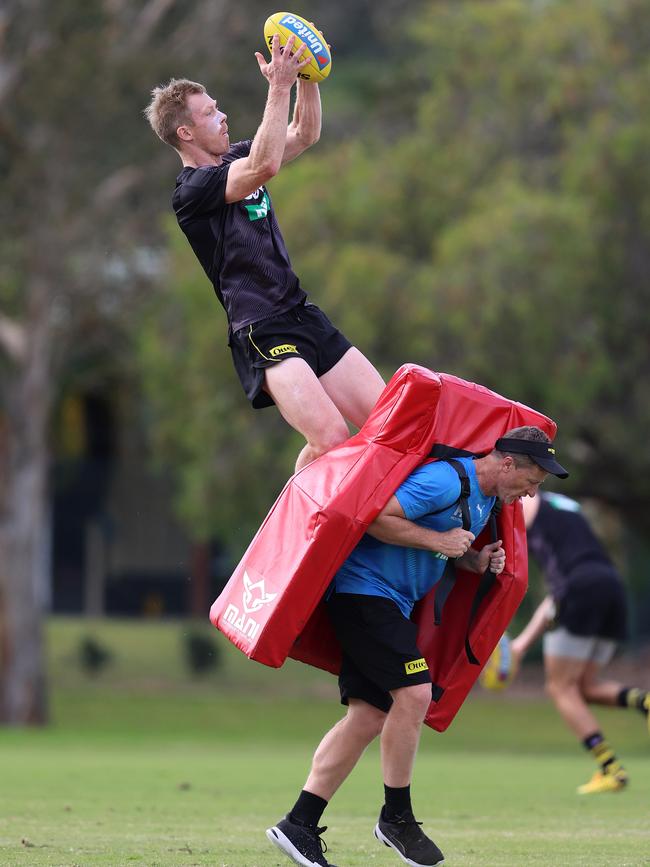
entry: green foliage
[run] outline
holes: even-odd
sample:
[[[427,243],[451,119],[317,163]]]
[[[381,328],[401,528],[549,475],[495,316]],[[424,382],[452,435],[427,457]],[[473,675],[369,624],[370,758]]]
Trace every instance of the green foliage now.
[[[600,497],[621,510],[641,531],[649,527],[650,511],[644,487],[648,454],[630,464],[626,456],[638,452],[638,431],[647,428],[650,315],[647,302],[648,244],[650,185],[644,153],[648,142],[648,6],[635,0],[618,3],[432,3],[427,22],[413,33],[427,60],[421,67],[425,83],[414,137],[423,157],[428,142],[432,166],[442,166],[440,188],[443,217],[434,252],[438,295],[456,327],[440,329],[443,348],[441,364],[466,373],[551,414],[560,424],[560,443],[571,452],[572,490]],[[467,365],[449,345],[464,330]],[[444,292],[451,279],[457,288],[460,304],[449,304]],[[472,319],[468,316],[470,300],[475,306]]]
[[[439,237],[435,287],[437,302],[436,340],[454,370],[512,396],[525,396],[530,403],[559,418],[579,411],[593,399],[602,372],[599,367],[599,342],[602,338],[600,323],[589,313],[589,289],[593,274],[594,243],[589,230],[589,216],[581,200],[531,189],[517,183],[498,184],[476,200],[476,208]],[[467,310],[475,309],[474,321],[468,319]]]

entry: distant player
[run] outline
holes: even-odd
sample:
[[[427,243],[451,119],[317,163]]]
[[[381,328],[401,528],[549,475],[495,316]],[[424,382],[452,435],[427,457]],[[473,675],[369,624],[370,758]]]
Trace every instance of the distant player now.
[[[426,661],[417,645],[417,628],[410,616],[415,602],[424,597],[441,578],[448,558],[455,558],[461,568],[482,574],[487,568],[499,575],[505,566],[505,553],[500,540],[475,550],[471,545],[487,522],[497,496],[506,504],[535,492],[549,472],[565,477],[567,473],[552,455],[547,435],[537,427],[526,426],[509,431],[488,455],[478,459],[460,458],[469,481],[469,530],[463,529],[460,505],[461,484],[457,472],[445,461],[423,464],[404,481],[337,572],[327,602],[329,616],[344,654],[339,679],[341,702],[348,707],[346,715],[324,736],[314,755],[309,776],[297,800],[287,816],[266,832],[271,841],[297,863],[309,867],[335,867],[325,859],[324,827],[318,827],[325,808],[372,740],[380,736],[384,802],[375,829],[375,836],[412,867],[432,867],[443,862],[442,852],[420,827],[411,804],[411,780],[422,724],[432,699],[432,680]]]
[[[376,369],[308,298],[292,268],[265,184],[289,161],[295,158],[320,139],[321,109],[318,85],[296,79],[308,60],[300,60],[304,49],[291,35],[283,52],[275,35],[269,63],[256,52],[259,69],[268,82],[268,96],[262,120],[254,139],[230,145],[225,114],[200,84],[183,78],[155,88],[145,114],[157,135],[177,151],[183,164],[172,200],[178,222],[211,282],[228,318],[228,337],[234,365],[246,394],[255,409],[276,404],[281,414],[308,441],[297,458],[296,471],[349,437],[348,421],[358,427],[364,423],[385,385]],[[298,86],[292,121],[288,123],[291,90]],[[308,190],[300,194],[309,208]]]
[[[560,494],[544,493],[524,502],[529,551],[541,567],[549,592],[523,631],[511,644],[511,651],[516,662],[520,661],[534,641],[545,632],[543,645],[546,689],[563,719],[594,757],[598,767],[590,781],[578,788],[578,794],[591,794],[621,790],[628,784],[628,776],[603,734],[588,704],[635,708],[647,717],[650,710],[650,693],[645,690],[627,687],[615,681],[599,679],[601,670],[611,660],[618,642],[626,636],[626,602],[623,584],[613,564],[583,515],[578,503]]]

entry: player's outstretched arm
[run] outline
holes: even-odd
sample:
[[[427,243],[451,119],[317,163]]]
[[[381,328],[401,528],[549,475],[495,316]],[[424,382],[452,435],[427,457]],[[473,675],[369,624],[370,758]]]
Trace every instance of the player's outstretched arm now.
[[[282,161],[283,165],[298,156],[318,141],[320,136],[322,121],[322,112],[319,88],[317,83],[306,82],[299,79],[297,85],[297,93],[292,120],[287,129],[286,142]]]
[[[290,92],[300,71],[310,61],[299,59],[305,50],[301,42],[295,45],[295,37],[289,37],[284,52],[280,50],[279,39],[275,35],[271,50],[271,60],[267,63],[259,51],[255,54],[261,72],[269,83],[268,97],[261,124],[254,138],[249,155],[232,163],[228,172],[225,195],[226,203],[239,201],[252,193],[274,176],[280,169],[286,145],[287,127],[290,103]]]

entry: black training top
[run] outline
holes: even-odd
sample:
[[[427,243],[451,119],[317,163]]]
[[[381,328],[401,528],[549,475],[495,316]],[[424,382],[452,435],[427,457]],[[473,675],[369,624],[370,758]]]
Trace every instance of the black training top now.
[[[244,326],[283,312],[307,298],[291,266],[286,247],[278,226],[268,192],[263,186],[245,199],[231,204],[225,203],[225,191],[228,172],[233,160],[248,156],[251,146],[251,140],[232,145],[228,153],[223,156],[221,165],[195,168],[185,167],[178,176],[172,202],[179,225],[184,232],[226,311],[230,328],[233,332]]]
[[[529,551],[541,568],[550,592],[554,599],[559,600],[563,598],[570,582],[577,574],[596,573],[604,579],[610,578],[619,580],[614,565],[583,515],[579,504],[561,494],[544,493],[539,495],[541,499],[538,513],[532,525],[527,532]]]

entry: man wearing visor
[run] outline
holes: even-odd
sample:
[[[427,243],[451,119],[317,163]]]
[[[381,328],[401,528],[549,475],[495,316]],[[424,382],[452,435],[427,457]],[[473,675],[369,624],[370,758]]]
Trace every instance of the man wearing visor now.
[[[497,497],[507,504],[534,494],[549,473],[565,479],[568,474],[555,458],[555,449],[542,429],[529,426],[513,429],[497,441],[494,448],[485,456],[457,458],[469,480],[469,530],[463,529],[460,476],[453,466],[444,460],[422,464],[402,483],[336,574],[327,596],[328,613],[344,654],[339,681],[341,703],[347,706],[347,714],[325,735],[314,755],[311,770],[303,789],[289,814],[266,832],[270,840],[297,863],[309,867],[334,867],[325,859],[324,828],[318,826],[326,806],[372,740],[380,736],[384,800],[374,832],[377,839],[393,849],[403,861],[415,867],[429,867],[442,863],[443,855],[434,842],[424,834],[412,811],[410,788],[412,773],[423,721],[431,700],[431,675],[417,643],[417,625],[410,619],[413,606],[441,579],[448,558],[455,558],[461,568],[481,574],[489,567],[497,575],[505,567],[505,553],[500,539],[477,550],[471,546],[486,524]]]

